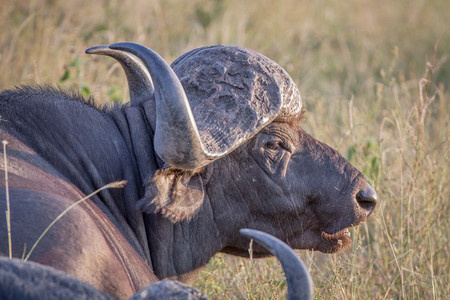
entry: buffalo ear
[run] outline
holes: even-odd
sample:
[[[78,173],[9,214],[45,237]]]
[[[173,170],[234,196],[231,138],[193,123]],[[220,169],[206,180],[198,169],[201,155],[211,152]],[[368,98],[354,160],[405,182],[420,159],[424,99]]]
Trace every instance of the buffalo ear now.
[[[158,170],[146,185],[144,198],[138,202],[138,207],[147,213],[160,213],[174,223],[180,221],[192,219],[204,202],[205,194],[205,190],[204,186],[207,179],[205,168],[200,171],[183,170],[168,168],[166,169]]]

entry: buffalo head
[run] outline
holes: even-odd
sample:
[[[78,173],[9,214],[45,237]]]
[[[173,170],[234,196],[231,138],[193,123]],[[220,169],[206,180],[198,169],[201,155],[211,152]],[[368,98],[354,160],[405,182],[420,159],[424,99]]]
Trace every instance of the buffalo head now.
[[[376,194],[363,175],[335,150],[306,133],[301,126],[303,110],[299,91],[291,78],[280,66],[257,52],[233,46],[215,46],[196,49],[181,56],[170,67],[153,51],[140,45],[129,43],[120,43],[109,46],[94,47],[86,52],[114,56],[125,68],[130,87],[131,105],[146,103],[154,108],[153,114],[146,113],[154,131],[154,148],[164,165],[147,181],[145,196],[140,202],[141,208],[150,213],[157,212],[175,222],[186,220],[196,221],[199,212],[210,214],[214,221],[214,230],[222,243],[222,251],[247,256],[247,242],[237,234],[239,228],[246,227],[262,230],[281,238],[294,248],[318,250],[324,252],[335,252],[351,244],[348,228],[360,224],[369,216],[376,204]],[[261,256],[267,252],[260,248]]]

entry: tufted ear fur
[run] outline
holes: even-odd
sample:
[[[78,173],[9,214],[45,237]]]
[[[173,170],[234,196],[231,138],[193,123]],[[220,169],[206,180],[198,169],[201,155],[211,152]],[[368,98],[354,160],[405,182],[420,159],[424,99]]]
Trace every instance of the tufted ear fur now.
[[[183,170],[171,168],[158,170],[154,175],[147,183],[145,189],[145,194],[143,199],[139,200],[138,207],[147,213],[160,213],[174,223],[180,221],[192,219],[204,202],[205,194],[205,185],[209,177],[208,166],[199,170]]]

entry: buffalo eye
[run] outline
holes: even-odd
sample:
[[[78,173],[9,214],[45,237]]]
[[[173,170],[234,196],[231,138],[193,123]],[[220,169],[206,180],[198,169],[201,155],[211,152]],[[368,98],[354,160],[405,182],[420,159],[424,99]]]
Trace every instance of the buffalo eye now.
[[[268,141],[264,144],[264,151],[266,155],[269,159],[275,163],[282,161],[284,157],[285,158],[289,157],[290,152],[288,147],[284,144],[282,140],[277,138],[278,139],[272,139]]]
[[[265,147],[267,148],[265,149],[273,150],[277,150],[281,147],[280,142],[276,141],[273,141],[266,143]]]
[[[288,142],[285,142],[283,139],[279,138],[273,138],[265,142],[264,147],[267,151],[286,151],[290,153],[294,150],[292,145]]]
[[[272,138],[266,141],[263,145],[262,151],[264,159],[260,160],[260,164],[270,176],[276,176],[282,178],[285,176],[287,166],[289,162],[292,153],[290,148],[288,144],[284,143],[280,138]]]

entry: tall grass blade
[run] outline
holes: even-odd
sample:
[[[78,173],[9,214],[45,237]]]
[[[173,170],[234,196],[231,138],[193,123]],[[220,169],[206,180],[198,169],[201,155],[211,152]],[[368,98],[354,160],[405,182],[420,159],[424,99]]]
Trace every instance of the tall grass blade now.
[[[67,213],[76,206],[81,203],[85,201],[98,193],[103,190],[111,188],[123,188],[126,183],[125,179],[124,181],[119,181],[110,183],[98,189],[92,193],[81,199],[75,202],[68,207],[55,218],[45,229],[35,242],[26,256],[24,260],[25,261],[27,261],[39,243],[46,234],[58,220],[59,220]]]
[[[7,230],[8,238],[8,254],[10,259],[12,259],[12,248],[11,227],[11,221],[10,206],[9,187],[8,174],[7,157],[6,150],[6,146],[9,142],[5,140],[2,141],[3,146],[3,150],[5,175],[5,181],[6,201],[7,209],[5,213],[6,215]]]

